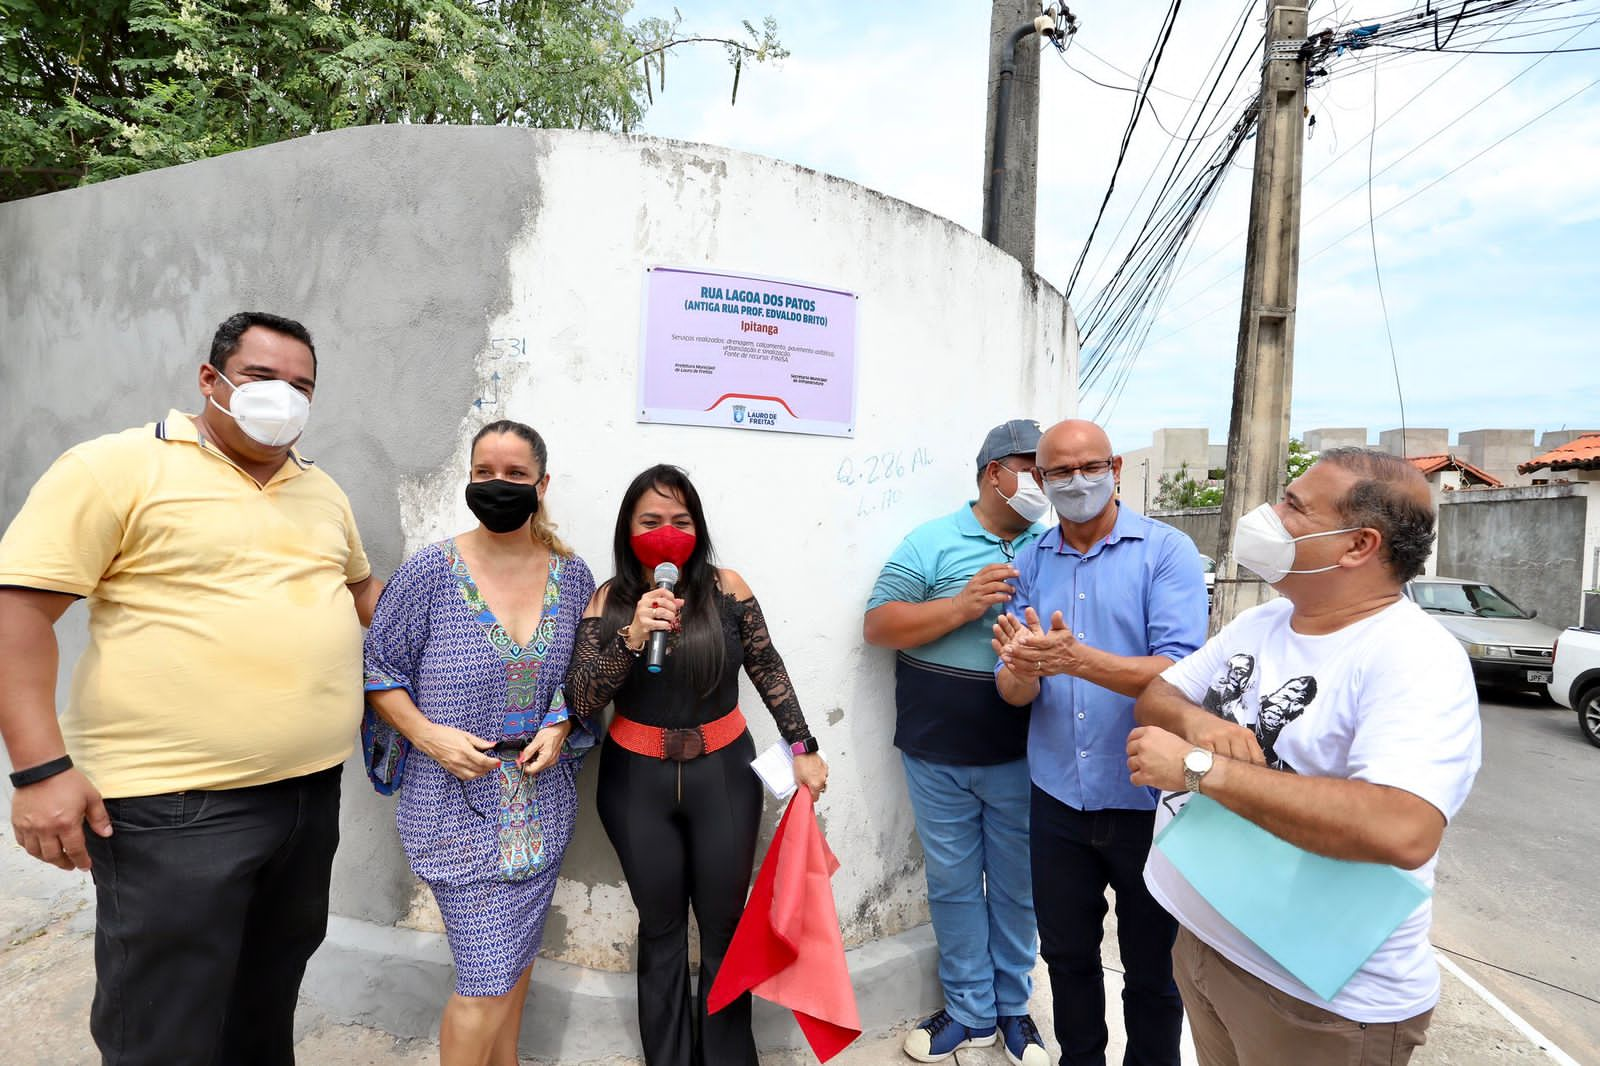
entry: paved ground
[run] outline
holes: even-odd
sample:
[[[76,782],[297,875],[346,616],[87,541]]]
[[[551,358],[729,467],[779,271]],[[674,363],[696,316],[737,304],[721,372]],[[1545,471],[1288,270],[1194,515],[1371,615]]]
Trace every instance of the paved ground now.
[[[1533,696],[1483,692],[1485,762],[1470,800],[1451,828],[1441,860],[1433,937],[1435,945],[1482,961],[1455,957],[1461,967],[1584,1066],[1600,1063],[1600,907],[1600,825],[1593,813],[1600,786],[1600,750],[1582,739],[1574,713]]]
[[[1537,978],[1545,984],[1465,960],[1461,965],[1584,1066],[1600,1066],[1600,970],[1593,961],[1600,928],[1592,902],[1600,830],[1581,816],[1600,779],[1600,752],[1581,741],[1570,713],[1514,699],[1484,704],[1488,765],[1472,800],[1452,831],[1442,863],[1435,941],[1442,946]],[[64,874],[30,860],[8,838],[0,846],[0,1064],[7,1066],[89,1066],[96,1061],[85,1024],[93,983],[90,935],[93,908],[85,877]],[[1448,973],[1428,1044],[1412,1061],[1419,1066],[1503,1066],[1556,1062]],[[301,1066],[419,1066],[437,1061],[437,1045],[423,1040],[401,1041],[374,1030],[334,1024],[306,1002],[299,1016]],[[899,1052],[899,1033],[859,1043],[832,1061],[840,1066],[899,1066],[910,1061]],[[1120,987],[1112,917],[1108,919],[1108,999],[1115,1012]],[[1006,1057],[996,1048],[961,1053],[958,1066],[1004,1066]],[[1042,971],[1036,973],[1035,1019],[1049,1029],[1049,988]],[[763,1066],[793,1066],[816,1061],[804,1052],[765,1054]],[[1123,1036],[1119,1017],[1111,1017],[1110,1063],[1120,1062]],[[0,818],[9,811],[9,792],[0,785]],[[593,1066],[636,1066],[637,1060],[620,1059]],[[1185,1064],[1195,1062],[1186,1045]]]

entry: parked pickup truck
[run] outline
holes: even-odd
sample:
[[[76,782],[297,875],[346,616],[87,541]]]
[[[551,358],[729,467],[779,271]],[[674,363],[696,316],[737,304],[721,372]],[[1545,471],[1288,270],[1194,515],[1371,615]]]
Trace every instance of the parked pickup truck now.
[[[1581,732],[1592,745],[1600,746],[1600,628],[1571,627],[1563,631],[1557,638],[1549,693],[1557,702],[1576,711]]]

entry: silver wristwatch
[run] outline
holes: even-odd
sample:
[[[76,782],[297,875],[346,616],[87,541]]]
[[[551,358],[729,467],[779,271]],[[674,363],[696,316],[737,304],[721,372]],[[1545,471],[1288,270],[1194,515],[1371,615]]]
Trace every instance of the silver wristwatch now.
[[[1214,764],[1214,756],[1211,751],[1197,747],[1186,754],[1183,761],[1185,787],[1188,792],[1197,794],[1201,792],[1201,782],[1205,775],[1210,772]]]

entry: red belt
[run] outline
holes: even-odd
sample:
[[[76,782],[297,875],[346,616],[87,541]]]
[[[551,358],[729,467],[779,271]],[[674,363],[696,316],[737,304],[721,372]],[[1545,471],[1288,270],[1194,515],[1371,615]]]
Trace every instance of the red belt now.
[[[614,715],[609,731],[611,739],[625,749],[640,755],[680,762],[685,762],[728,746],[746,732],[746,721],[738,706],[712,722],[691,728],[664,728],[640,724],[618,713]]]

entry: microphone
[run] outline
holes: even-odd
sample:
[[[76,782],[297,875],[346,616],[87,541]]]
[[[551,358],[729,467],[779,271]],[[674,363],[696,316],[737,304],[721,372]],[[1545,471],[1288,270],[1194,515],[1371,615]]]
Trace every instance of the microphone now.
[[[655,630],[650,634],[646,663],[647,671],[651,673],[660,673],[663,668],[667,632],[663,630]],[[673,591],[679,576],[679,568],[671,562],[662,562],[656,566],[653,576],[654,588]]]

